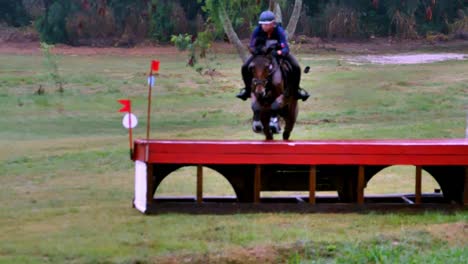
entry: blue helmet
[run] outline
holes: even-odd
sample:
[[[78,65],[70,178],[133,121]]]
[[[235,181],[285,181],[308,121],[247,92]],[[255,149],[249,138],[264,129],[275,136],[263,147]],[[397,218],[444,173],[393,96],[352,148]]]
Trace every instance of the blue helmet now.
[[[275,22],[275,14],[272,12],[268,10],[261,13],[259,19],[259,24],[269,24],[273,22]]]

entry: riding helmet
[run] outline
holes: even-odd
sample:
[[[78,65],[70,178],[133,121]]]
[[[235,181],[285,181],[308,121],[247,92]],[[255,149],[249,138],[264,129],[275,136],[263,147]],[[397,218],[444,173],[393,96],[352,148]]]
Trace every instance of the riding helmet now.
[[[260,14],[259,23],[260,24],[269,24],[275,21],[275,14],[272,12],[268,10],[269,11],[265,11]]]

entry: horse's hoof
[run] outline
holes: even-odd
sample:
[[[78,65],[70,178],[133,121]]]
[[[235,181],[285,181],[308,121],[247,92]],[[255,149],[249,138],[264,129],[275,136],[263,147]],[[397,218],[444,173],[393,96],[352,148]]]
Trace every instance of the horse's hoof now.
[[[270,129],[273,134],[279,134],[281,132],[281,128],[279,124],[278,118],[277,117],[275,118],[271,118],[269,125]]]
[[[258,133],[262,133],[263,129],[263,126],[261,122],[259,121],[253,121],[252,128],[253,132]]]

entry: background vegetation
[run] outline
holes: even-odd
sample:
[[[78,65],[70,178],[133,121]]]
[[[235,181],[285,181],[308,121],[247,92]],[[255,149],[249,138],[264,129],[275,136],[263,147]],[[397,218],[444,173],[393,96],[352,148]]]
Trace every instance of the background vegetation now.
[[[208,29],[214,33],[217,39],[224,39],[224,33],[218,17],[212,13],[220,4],[224,6],[235,30],[242,39],[248,37],[260,11],[268,8],[271,1],[255,1],[237,0],[233,1],[213,0],[184,1],[180,0],[22,0],[2,0],[0,7],[0,21],[15,27],[34,24],[39,32],[42,40],[51,43],[65,43],[73,45],[90,45],[107,46],[111,45],[130,46],[148,40],[164,43],[170,40],[171,35],[186,34],[195,35]],[[461,0],[442,1],[438,0],[318,0],[316,1],[303,1],[303,6],[297,28],[296,34],[312,37],[341,38],[365,38],[390,36],[401,38],[414,38],[437,34],[449,35],[453,37],[468,38],[468,2]],[[295,1],[277,0],[283,11],[283,22],[288,22]]]

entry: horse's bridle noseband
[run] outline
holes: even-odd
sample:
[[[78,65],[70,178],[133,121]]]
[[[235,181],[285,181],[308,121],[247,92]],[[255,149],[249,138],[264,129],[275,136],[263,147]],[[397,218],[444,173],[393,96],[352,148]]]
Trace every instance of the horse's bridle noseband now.
[[[268,79],[263,79],[253,78],[252,81],[252,85],[255,87],[259,85],[263,85],[265,88],[268,82]]]

